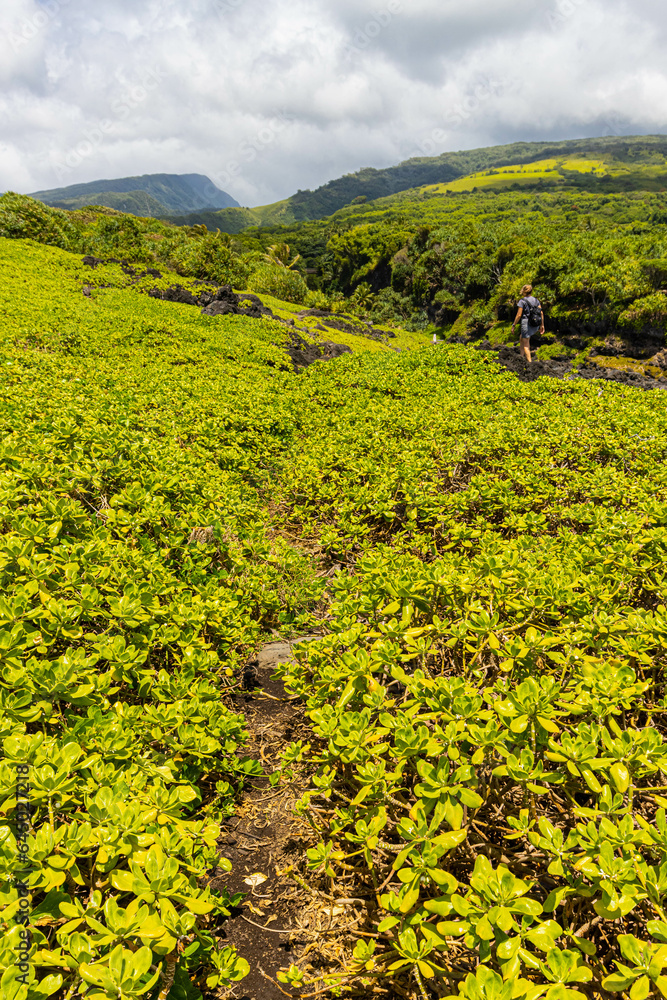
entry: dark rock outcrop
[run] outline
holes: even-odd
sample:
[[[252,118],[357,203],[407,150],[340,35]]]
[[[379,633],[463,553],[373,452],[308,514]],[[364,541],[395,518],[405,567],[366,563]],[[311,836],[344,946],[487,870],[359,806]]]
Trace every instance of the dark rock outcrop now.
[[[657,337],[639,337],[625,338],[613,333],[606,337],[604,343],[596,347],[592,352],[595,356],[624,357],[640,360],[646,360],[652,358],[660,346],[664,345],[665,340],[664,335]]]
[[[230,285],[221,286],[215,291],[205,290],[194,292],[175,283],[167,289],[152,289],[148,294],[152,297],[167,301],[201,307],[203,315],[215,316],[226,315],[244,315],[253,318],[274,318],[274,314],[268,307],[264,306],[259,297],[250,293],[236,294]]]
[[[346,353],[351,353],[351,347],[327,341],[321,341],[313,344],[301,337],[295,332],[290,334],[290,344],[286,349],[296,370],[298,371],[320,360],[330,360]]]
[[[162,274],[157,268],[148,268],[142,269],[136,267],[129,262],[114,258],[103,259],[90,255],[85,255],[82,260],[83,264],[94,269],[101,265],[116,264],[120,264],[124,273],[134,279],[138,280],[144,277],[149,276],[155,278],[161,278]]]
[[[529,366],[516,347],[505,345],[497,349],[491,349],[490,353],[497,353],[498,363],[522,381],[529,382],[543,376],[567,380],[578,379],[611,381],[643,389],[667,389],[667,380],[655,379],[633,372],[604,367],[592,362],[577,367],[569,361],[557,360],[540,361],[534,360]]]
[[[204,307],[202,311],[204,315],[214,316],[231,314],[248,316],[253,318],[274,317],[273,313],[268,307],[264,306],[259,297],[250,293],[236,294],[230,286],[223,286],[214,293],[203,292],[200,297],[200,303]]]

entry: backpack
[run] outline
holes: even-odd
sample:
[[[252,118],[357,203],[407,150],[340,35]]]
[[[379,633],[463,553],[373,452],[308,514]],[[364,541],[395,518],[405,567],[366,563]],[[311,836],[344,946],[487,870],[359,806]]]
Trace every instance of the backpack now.
[[[528,325],[534,327],[541,327],[543,319],[541,305],[538,299],[533,296],[528,296],[525,300],[528,308],[523,311],[527,319]]]

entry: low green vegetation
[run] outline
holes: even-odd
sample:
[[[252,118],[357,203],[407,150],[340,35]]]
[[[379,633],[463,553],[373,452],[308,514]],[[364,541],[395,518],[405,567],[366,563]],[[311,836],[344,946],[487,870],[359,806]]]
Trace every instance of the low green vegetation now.
[[[667,756],[665,661],[667,634],[667,411],[664,395],[599,381],[549,380],[521,383],[493,362],[493,355],[458,344],[427,344],[425,329],[506,343],[516,287],[532,278],[554,326],[599,338],[611,327],[630,342],[665,329],[664,195],[479,191],[358,204],[321,223],[229,236],[96,209],[65,213],[13,194],[0,199],[0,509],[1,898],[0,991],[1,1000],[207,999],[234,995],[249,966],[224,940],[225,919],[240,899],[210,883],[231,868],[218,849],[220,826],[261,771],[233,700],[246,664],[268,636],[319,633],[283,671],[289,687],[305,706],[313,737],[287,745],[271,781],[288,781],[297,764],[305,780],[297,810],[313,830],[298,874],[335,909],[363,902],[356,939],[340,939],[335,966],[307,953],[279,973],[283,988],[296,994],[521,1000],[667,996]],[[259,293],[275,317],[203,316],[199,308],[150,296],[175,285],[197,294],[224,283]],[[352,352],[296,373],[287,352],[295,336],[344,342]],[[366,340],[366,318],[397,328]],[[556,336],[540,348],[546,358],[564,349]],[[107,262],[87,267],[84,253]]]
[[[127,278],[117,266],[92,270],[66,252],[27,242],[1,240],[2,380],[0,395],[2,501],[0,719],[3,740],[1,853],[3,939],[0,954],[2,998],[167,996],[208,996],[246,974],[247,962],[222,945],[217,929],[235,899],[207,887],[212,873],[230,868],[216,850],[220,819],[232,814],[239,791],[262,769],[245,751],[244,719],[220,702],[239,682],[240,668],[265,633],[297,624],[322,589],[306,559],[270,533],[259,489],[268,492],[283,438],[293,432],[293,419],[280,401],[292,376],[282,345],[286,328],[273,321],[204,318],[193,307],[161,302],[121,285]],[[23,786],[31,811],[27,848],[18,865],[17,791]],[[22,898],[31,900],[29,964],[22,966]]]
[[[341,562],[355,561],[355,573],[336,577],[323,637],[285,675],[307,705],[317,738],[308,757],[316,773],[299,806],[322,839],[307,853],[313,877],[334,881],[340,896],[365,897],[376,937],[361,938],[344,971],[325,982],[372,985],[411,974],[426,997],[429,979],[462,996],[598,996],[610,993],[665,995],[667,958],[665,810],[667,806],[664,655],[667,626],[665,560],[667,545],[667,411],[662,393],[646,394],[603,383],[518,382],[463,348],[439,348],[397,358],[360,355],[305,375],[312,400],[307,436],[284,489],[285,515]],[[294,966],[283,979],[301,983],[305,971]]]

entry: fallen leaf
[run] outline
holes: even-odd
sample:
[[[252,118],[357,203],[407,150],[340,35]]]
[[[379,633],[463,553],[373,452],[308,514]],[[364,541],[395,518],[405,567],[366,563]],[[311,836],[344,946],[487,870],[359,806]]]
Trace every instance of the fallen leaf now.
[[[268,877],[260,873],[255,873],[244,879],[244,883],[254,889],[268,880]]]

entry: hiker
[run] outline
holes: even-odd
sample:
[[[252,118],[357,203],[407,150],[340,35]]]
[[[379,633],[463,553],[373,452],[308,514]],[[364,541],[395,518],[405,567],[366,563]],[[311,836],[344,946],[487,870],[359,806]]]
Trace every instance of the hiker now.
[[[538,332],[543,334],[545,329],[544,324],[544,314],[539,300],[532,295],[532,285],[528,284],[521,289],[521,297],[518,303],[518,312],[512,327],[513,335],[517,324],[521,323],[520,341],[519,345],[526,362],[530,364],[532,360],[530,348],[530,338]]]

